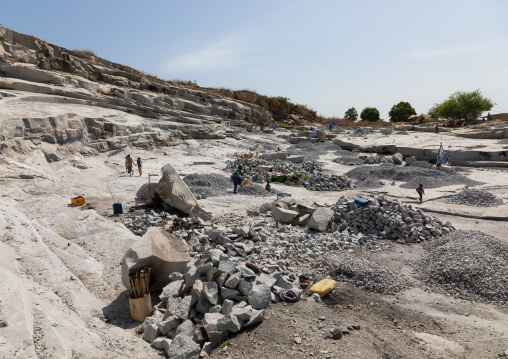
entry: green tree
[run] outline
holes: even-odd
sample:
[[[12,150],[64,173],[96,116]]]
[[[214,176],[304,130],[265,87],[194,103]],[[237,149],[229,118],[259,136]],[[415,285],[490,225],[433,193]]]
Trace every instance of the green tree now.
[[[373,122],[377,121],[380,119],[380,115],[378,110],[375,108],[367,107],[363,109],[360,116],[362,120],[365,120]]]
[[[491,99],[484,97],[479,89],[478,90],[469,92],[462,91],[458,91],[453,94],[447,99],[441,103],[434,104],[434,105],[428,112],[431,117],[439,118],[468,119],[469,117],[478,118],[482,113],[482,112],[491,110],[495,104]]]
[[[393,106],[389,112],[390,122],[406,122],[411,115],[416,115],[416,112],[414,108],[407,102],[402,101],[397,104]]]
[[[349,108],[345,113],[345,118],[352,121],[356,121],[358,117],[358,114],[355,108],[353,107],[351,108]]]

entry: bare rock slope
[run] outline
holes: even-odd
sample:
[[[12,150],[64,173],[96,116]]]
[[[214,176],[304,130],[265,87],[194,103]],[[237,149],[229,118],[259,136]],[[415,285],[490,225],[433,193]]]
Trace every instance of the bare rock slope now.
[[[72,51],[50,44],[35,37],[18,33],[0,25],[0,137],[2,141],[14,141],[18,139],[27,139],[58,144],[77,143],[100,152],[129,145],[143,147],[176,145],[184,138],[207,139],[223,138],[232,132],[225,124],[245,126],[250,123],[266,125],[273,120],[270,112],[260,106],[211,93],[184,88],[145,74],[129,67],[107,61],[84,51]]]

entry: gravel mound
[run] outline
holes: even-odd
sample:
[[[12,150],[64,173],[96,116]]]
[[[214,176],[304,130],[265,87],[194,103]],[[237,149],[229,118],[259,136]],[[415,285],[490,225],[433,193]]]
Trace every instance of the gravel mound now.
[[[396,274],[385,267],[364,258],[359,257],[357,258],[337,258],[330,260],[324,260],[316,265],[317,268],[323,268],[318,271],[331,276],[334,280],[348,282],[362,289],[381,293],[394,294],[412,286],[412,283],[406,278]]]
[[[223,196],[228,194],[232,194],[233,186],[232,181],[228,178],[214,174],[189,174],[183,178],[183,180],[196,197],[202,198]],[[248,184],[238,189],[237,194],[241,195],[264,196],[270,196],[274,194],[267,191],[260,185],[253,183],[248,183]]]
[[[380,130],[380,133],[384,135],[388,135],[387,136],[392,134],[393,132],[393,130],[391,129],[384,129]]]
[[[369,129],[367,129],[359,127],[360,128],[356,128],[351,134],[351,136],[355,136],[359,137],[369,135],[367,134],[373,133],[373,130]]]
[[[485,233],[477,231],[454,231],[429,245],[427,255],[415,264],[419,278],[426,282],[442,289],[451,294],[471,299],[471,297],[499,302],[508,302],[508,245]]]
[[[379,179],[405,182],[399,187],[404,188],[417,188],[421,182],[425,189],[436,188],[451,185],[464,185],[472,187],[483,183],[477,182],[457,173],[453,168],[441,167],[428,168],[429,164],[425,161],[427,168],[412,165],[404,167],[387,164],[382,164],[378,166],[360,166],[346,173],[347,177],[356,180],[354,183],[358,189],[380,188]]]
[[[491,207],[501,205],[503,205],[503,200],[497,197],[488,191],[482,190],[465,188],[465,189],[450,198],[445,199],[444,202],[448,203],[459,204],[464,204],[469,206],[484,207]]]

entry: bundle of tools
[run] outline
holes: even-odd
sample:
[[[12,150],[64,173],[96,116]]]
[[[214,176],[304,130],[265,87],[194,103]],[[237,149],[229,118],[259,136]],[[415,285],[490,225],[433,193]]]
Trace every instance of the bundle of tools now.
[[[149,294],[149,285],[151,268],[145,267],[137,273],[129,275],[131,285],[135,298],[141,298],[148,294]]]

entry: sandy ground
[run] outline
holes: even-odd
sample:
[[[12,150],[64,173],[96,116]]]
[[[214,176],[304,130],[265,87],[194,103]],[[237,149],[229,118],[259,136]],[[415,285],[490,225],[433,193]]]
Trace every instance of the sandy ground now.
[[[56,357],[96,358],[127,357],[161,358],[159,354],[133,332],[137,323],[130,320],[126,291],[120,280],[120,262],[125,250],[138,239],[120,223],[121,217],[112,217],[112,203],[121,202],[125,210],[133,205],[136,191],[153,174],[152,181],[158,181],[161,166],[171,163],[181,175],[193,173],[215,173],[224,175],[225,161],[240,153],[269,151],[290,146],[274,135],[243,133],[244,138],[207,141],[190,140],[179,146],[148,151],[127,148],[87,158],[69,149],[60,162],[48,163],[40,149],[29,150],[25,153],[11,152],[0,156],[0,181],[2,188],[0,199],[0,265],[4,274],[0,279],[0,285],[6,289],[0,299],[0,321],[6,321],[8,326],[0,329],[0,356],[5,358]],[[321,304],[302,301],[294,305],[277,304],[268,309],[268,318],[253,330],[237,335],[227,349],[216,351],[211,357],[278,358],[282,356],[336,358],[347,357],[382,358],[494,358],[508,348],[508,310],[492,304],[480,304],[461,300],[434,292],[423,285],[392,296],[369,293],[342,283],[334,293]],[[388,184],[376,191],[310,192],[303,188],[274,184],[275,189],[292,194],[295,198],[310,204],[315,201],[332,204],[341,196],[371,195],[381,193],[418,205],[415,191]],[[218,217],[227,217],[229,213],[246,213],[275,198],[230,195],[202,200],[201,205]],[[462,217],[461,213],[472,209],[455,205],[453,214],[435,214],[462,229],[481,230],[508,241],[508,222]],[[423,254],[421,245],[402,246],[394,244],[389,250],[368,254],[371,259],[410,276],[412,270],[408,263]],[[494,169],[468,169],[468,176],[486,183],[482,186],[507,199],[508,172]],[[447,206],[438,199],[460,191],[460,185],[428,191],[423,207],[429,209]],[[324,338],[328,330],[336,326],[346,326],[358,323],[362,328],[337,341]],[[123,160],[127,154],[144,159],[143,175],[127,176]],[[353,167],[330,162],[336,157],[330,153],[318,157],[329,173],[342,174]],[[78,195],[86,197],[87,207],[70,206],[70,198]],[[506,205],[491,210],[506,214]],[[211,161],[213,165],[194,165],[199,161]],[[302,344],[296,344],[294,334],[302,338]],[[402,141],[410,141],[409,136],[399,136]]]

